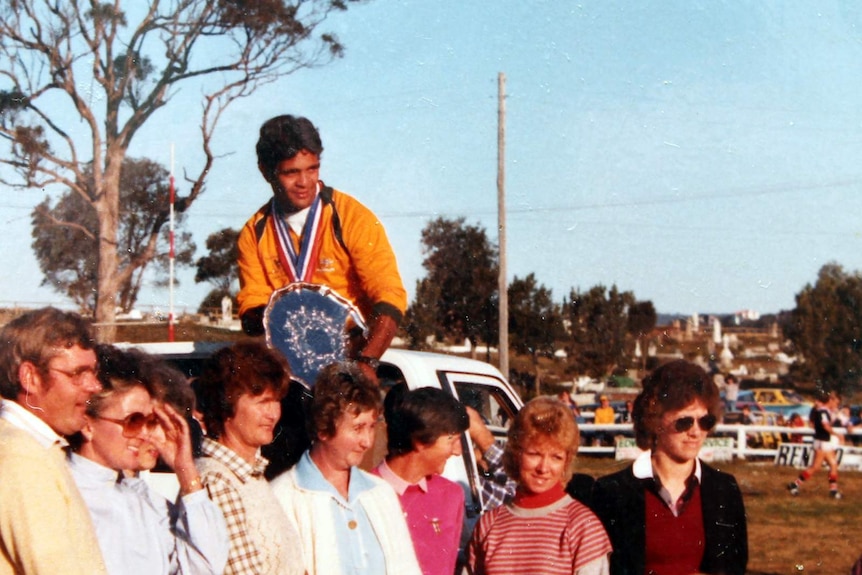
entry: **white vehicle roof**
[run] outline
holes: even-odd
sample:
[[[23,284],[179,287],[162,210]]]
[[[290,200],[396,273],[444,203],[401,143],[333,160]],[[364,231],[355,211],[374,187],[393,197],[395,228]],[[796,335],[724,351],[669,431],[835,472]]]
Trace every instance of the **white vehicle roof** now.
[[[428,381],[428,374],[443,372],[454,373],[477,374],[486,376],[502,381],[506,380],[497,368],[485,362],[453,355],[390,348],[382,355],[381,362],[394,364],[400,368],[408,381],[418,381],[424,379],[422,385],[440,388],[439,380]]]

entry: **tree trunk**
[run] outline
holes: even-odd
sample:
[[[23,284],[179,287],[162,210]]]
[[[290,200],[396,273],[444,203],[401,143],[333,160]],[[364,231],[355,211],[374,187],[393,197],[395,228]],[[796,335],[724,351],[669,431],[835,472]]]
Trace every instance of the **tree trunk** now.
[[[116,326],[115,322],[117,298],[120,284],[118,265],[117,241],[119,214],[119,189],[120,167],[122,163],[122,154],[120,158],[109,158],[100,187],[102,194],[95,204],[99,225],[99,250],[98,275],[95,314],[95,326],[97,340],[102,343],[113,343],[116,335]]]

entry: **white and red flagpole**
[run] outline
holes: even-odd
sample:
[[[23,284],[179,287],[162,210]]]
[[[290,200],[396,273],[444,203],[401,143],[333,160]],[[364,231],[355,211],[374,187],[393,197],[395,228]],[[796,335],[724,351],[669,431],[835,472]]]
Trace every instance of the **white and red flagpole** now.
[[[174,269],[175,259],[174,236],[174,213],[175,191],[174,168],[174,145],[171,143],[171,161],[169,193],[169,199],[170,205],[169,210],[169,304],[168,327],[168,341],[173,342],[175,338],[174,317]]]

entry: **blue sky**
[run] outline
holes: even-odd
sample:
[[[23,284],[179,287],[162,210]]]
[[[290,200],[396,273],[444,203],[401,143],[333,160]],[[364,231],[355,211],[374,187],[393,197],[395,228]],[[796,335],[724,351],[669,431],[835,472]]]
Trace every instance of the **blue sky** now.
[[[321,178],[368,204],[386,225],[409,293],[424,274],[419,238],[423,225],[439,215],[482,225],[496,242],[497,74],[506,74],[508,250],[510,277],[533,273],[560,301],[571,289],[614,284],[668,313],[726,313],[741,309],[775,312],[794,307],[794,297],[825,263],[835,260],[849,270],[862,270],[862,96],[862,14],[854,2],[534,1],[499,0],[493,3],[414,0],[379,0],[353,8],[329,22],[346,47],[345,57],[329,66],[297,73],[234,105],[225,115],[215,145],[220,158],[203,194],[187,215],[201,254],[207,234],[224,227],[238,227],[270,194],[256,170],[254,148],[259,124],[279,112],[306,115],[319,127],[325,145]],[[29,211],[43,196],[42,192],[17,192],[0,206],[0,220],[8,224],[2,246],[11,270],[2,279],[3,301],[56,302],[60,296],[38,285],[41,278],[30,251]],[[139,135],[130,153],[170,164],[170,142],[174,142],[176,175],[197,169],[198,92],[188,87]],[[181,272],[176,305],[193,312],[210,287],[193,283],[193,272]],[[167,290],[146,289],[139,302],[145,307],[167,305]]]

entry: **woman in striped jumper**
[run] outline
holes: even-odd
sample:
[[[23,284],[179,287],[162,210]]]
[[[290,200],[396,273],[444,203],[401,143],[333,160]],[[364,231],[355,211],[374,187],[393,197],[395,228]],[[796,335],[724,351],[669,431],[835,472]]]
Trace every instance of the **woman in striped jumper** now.
[[[608,557],[612,547],[600,521],[586,506],[568,496],[563,487],[571,476],[578,443],[578,429],[570,410],[558,400],[542,396],[531,401],[519,412],[510,429],[504,455],[504,465],[508,474],[518,482],[518,488],[512,502],[483,515],[474,530],[468,552],[469,567],[475,575],[505,574],[512,575],[541,573],[551,575],[599,575],[609,573]]]

